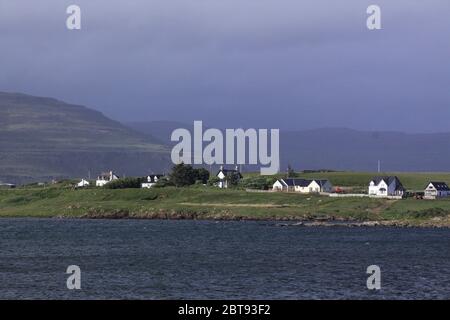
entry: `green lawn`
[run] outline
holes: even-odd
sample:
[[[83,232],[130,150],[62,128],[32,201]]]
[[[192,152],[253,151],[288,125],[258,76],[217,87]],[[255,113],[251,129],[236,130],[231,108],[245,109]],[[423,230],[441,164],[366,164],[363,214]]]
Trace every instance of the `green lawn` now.
[[[269,193],[247,192],[243,190],[223,190],[212,187],[169,188],[112,190],[99,188],[77,190],[56,186],[44,188],[21,188],[13,190],[0,190],[0,217],[70,217],[115,218],[123,217],[148,218],[246,219],[311,219],[330,218],[346,220],[364,220],[377,221],[381,220],[400,221],[416,224],[450,225],[450,199],[438,200],[418,200],[414,199],[394,200],[363,198],[333,198],[325,196],[312,196],[289,193]],[[419,181],[421,178],[412,177],[412,181]],[[352,176],[344,179],[350,181],[356,177]]]

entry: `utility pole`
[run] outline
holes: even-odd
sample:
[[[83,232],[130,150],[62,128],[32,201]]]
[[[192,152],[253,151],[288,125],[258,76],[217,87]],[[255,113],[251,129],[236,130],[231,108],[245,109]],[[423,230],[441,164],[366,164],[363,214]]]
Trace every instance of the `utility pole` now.
[[[382,172],[381,171],[381,162],[382,161],[378,160],[378,173]]]

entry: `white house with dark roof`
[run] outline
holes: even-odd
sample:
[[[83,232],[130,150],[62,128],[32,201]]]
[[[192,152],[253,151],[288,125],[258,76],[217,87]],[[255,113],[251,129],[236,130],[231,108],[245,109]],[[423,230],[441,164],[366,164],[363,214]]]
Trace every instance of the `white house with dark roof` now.
[[[403,197],[405,190],[403,186],[398,177],[394,176],[379,176],[373,178],[369,183],[368,192],[369,196],[378,197]]]
[[[273,184],[272,191],[286,191],[303,193],[307,194],[308,193],[328,193],[332,192],[333,187],[330,181],[325,179],[311,179],[289,178],[279,179]]]
[[[273,185],[272,190],[275,191],[289,191],[289,185],[283,180],[285,179],[278,179]]]
[[[96,184],[97,187],[102,187],[108,183],[112,181],[120,179],[118,178],[120,177],[116,175],[112,172],[114,171],[111,171],[107,173],[102,173],[101,175],[97,177]]]
[[[431,181],[427,186],[424,191],[424,198],[427,199],[433,199],[447,197],[450,195],[450,189],[446,182],[439,182]]]
[[[150,188],[154,186],[158,181],[160,179],[165,175],[159,174],[148,175],[145,182],[141,183],[141,188]]]
[[[88,187],[90,184],[90,182],[85,179],[82,179],[78,184],[77,182],[77,187],[79,188]]]
[[[8,183],[4,183],[0,182],[0,188],[8,189],[12,189],[16,188],[16,185],[14,184]]]
[[[224,169],[222,165],[220,168],[220,169],[216,175],[219,180],[220,181],[216,184],[220,188],[228,188],[228,180],[231,175],[236,174],[238,178],[238,180],[242,179],[242,176],[239,170],[239,168],[237,165],[234,170],[232,169]]]

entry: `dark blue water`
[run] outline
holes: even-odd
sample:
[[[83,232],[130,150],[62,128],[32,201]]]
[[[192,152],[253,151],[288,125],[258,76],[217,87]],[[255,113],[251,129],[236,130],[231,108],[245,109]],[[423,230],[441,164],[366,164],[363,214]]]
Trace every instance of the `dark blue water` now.
[[[441,229],[353,228],[337,227],[331,228],[281,227],[269,222],[209,222],[187,221],[113,220],[74,220],[0,219],[0,299],[22,298],[53,299],[110,299],[326,299],[383,299],[388,298],[403,299],[450,298],[450,230]],[[373,264],[381,266],[381,291],[369,291],[366,287],[366,267]],[[78,265],[81,269],[81,290],[67,290],[65,269],[70,265]]]

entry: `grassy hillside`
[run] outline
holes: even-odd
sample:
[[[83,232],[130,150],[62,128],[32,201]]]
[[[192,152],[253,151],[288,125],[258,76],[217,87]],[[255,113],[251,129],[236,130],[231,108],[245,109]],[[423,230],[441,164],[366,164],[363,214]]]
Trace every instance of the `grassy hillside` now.
[[[55,177],[86,176],[89,170],[94,175],[103,170],[113,169],[125,174],[144,174],[151,170],[162,170],[167,162],[167,148],[151,137],[134,131],[115,121],[109,119],[99,112],[80,106],[68,104],[54,99],[37,97],[20,94],[0,93],[0,180],[17,182],[51,178]]]
[[[212,187],[168,188],[146,190],[138,189],[112,190],[98,188],[82,190],[74,190],[57,186],[44,188],[28,188],[12,190],[0,190],[0,217],[78,217],[101,218],[155,218],[220,219],[266,219],[289,220],[314,220],[323,219],[396,222],[417,225],[441,225],[450,226],[450,199],[432,201],[409,199],[396,201],[381,199],[357,198],[344,198],[340,199],[323,196],[312,196],[295,194],[246,192],[242,190],[221,190]]]

